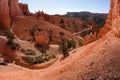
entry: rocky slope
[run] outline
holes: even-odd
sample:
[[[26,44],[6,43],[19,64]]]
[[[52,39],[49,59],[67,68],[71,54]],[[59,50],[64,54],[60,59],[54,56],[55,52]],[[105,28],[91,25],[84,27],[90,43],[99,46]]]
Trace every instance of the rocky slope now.
[[[59,32],[62,32],[66,35],[63,35],[67,38],[65,39],[73,39],[71,38],[75,39],[75,41],[79,42],[77,41],[82,40],[70,32],[63,29],[55,25],[48,22],[43,19],[38,18],[40,19],[39,20],[34,17],[30,16],[31,17],[17,17],[14,19],[12,27],[13,31],[17,36],[18,37],[23,40],[27,40],[30,39],[31,35],[30,37],[30,30],[34,27],[32,26],[38,25],[41,30],[48,32],[50,29],[52,32],[52,36],[51,34],[52,38],[52,43],[59,43],[60,41],[60,37]]]
[[[88,26],[84,27],[86,26],[83,26],[83,21],[76,18],[69,18],[58,15],[46,15],[45,14],[44,19],[53,24],[60,27],[61,28],[68,31],[72,32],[72,33],[81,31],[86,28],[88,28]]]
[[[120,1],[118,0],[111,0],[111,5],[109,14],[111,13],[110,17],[111,26],[105,26],[110,28],[106,34],[98,40],[94,42],[80,48],[76,49],[70,53],[74,53],[72,54],[61,62],[58,62],[53,65],[52,66],[42,70],[34,70],[34,71],[23,68],[18,66],[12,65],[10,65],[6,67],[0,66],[1,70],[0,73],[0,77],[2,80],[39,80],[37,79],[46,80],[119,80],[120,78],[120,63],[119,65],[120,59],[120,25],[118,24],[120,21]],[[109,19],[110,18],[106,19],[109,20]],[[9,72],[9,73],[6,72],[10,71]],[[31,78],[32,75],[32,79]]]
[[[0,3],[0,8],[1,6],[0,13],[1,20],[0,22],[1,26],[0,24],[1,28],[0,29],[1,30],[0,33],[0,35],[4,35],[2,30],[1,29],[2,28],[8,29],[12,28],[15,33],[17,36],[18,37],[23,40],[28,40],[30,36],[29,34],[29,30],[32,29],[33,26],[38,24],[42,30],[47,32],[48,30],[52,29],[53,31],[53,41],[54,39],[53,43],[59,43],[60,39],[59,31],[60,32],[64,32],[67,39],[71,39],[71,35],[77,42],[79,39],[80,38],[76,38],[78,37],[74,35],[70,32],[59,27],[57,27],[59,26],[47,21],[46,18],[49,18],[49,17],[43,15],[41,16],[31,15],[30,11],[29,13],[28,5],[26,4],[21,4],[23,3],[18,4],[18,0],[13,0],[15,1],[11,0],[1,0]],[[81,21],[77,20],[74,20],[79,22],[75,24],[79,25],[80,22],[81,24]],[[27,29],[28,27],[28,31],[25,31],[25,33],[23,32],[24,28]],[[54,22],[55,21],[60,18],[54,18]],[[51,20],[53,21],[52,17],[50,17]],[[69,21],[69,19],[65,19],[68,21]],[[71,21],[73,20],[75,19],[71,19]],[[22,34],[24,33],[24,35],[20,35]],[[69,29],[68,26],[67,29]],[[67,23],[66,21],[65,23]]]

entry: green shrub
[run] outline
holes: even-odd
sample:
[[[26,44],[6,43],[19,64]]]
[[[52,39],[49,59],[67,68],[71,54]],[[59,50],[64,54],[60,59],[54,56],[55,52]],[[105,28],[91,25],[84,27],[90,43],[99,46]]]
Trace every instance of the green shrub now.
[[[36,63],[34,58],[32,57],[25,56],[21,58],[26,61],[28,63],[32,65]]]
[[[14,41],[13,43],[14,38],[15,38],[13,33],[9,30],[6,30],[5,32],[5,36],[6,36],[8,40],[6,44],[9,45],[13,45]]]
[[[59,46],[59,52],[62,53],[64,58],[70,55],[68,53],[67,41],[66,40],[62,38],[60,43]]]
[[[56,58],[56,56],[52,54],[45,54],[44,56],[44,60],[47,61],[51,60],[52,59]]]
[[[6,36],[8,40],[13,40],[15,37],[13,33],[9,30],[6,30],[5,32],[5,36]]]
[[[9,39],[6,43],[8,45],[12,45],[14,43],[13,40]]]
[[[41,31],[41,30],[38,25],[37,25],[33,26],[33,28],[29,31],[30,33],[30,35],[34,36],[34,33],[36,30]]]
[[[13,41],[15,38],[14,34],[9,30],[6,30],[5,33],[6,38],[7,36],[8,41],[5,43],[11,47],[11,49],[15,50],[19,50],[21,46],[17,43],[16,43]]]
[[[74,40],[72,39],[73,40],[69,40],[68,39],[67,44],[68,49],[73,48],[73,50],[76,46],[76,44]]]
[[[50,56],[49,54],[49,59],[53,59],[57,57],[56,56],[52,54]]]
[[[31,49],[26,49],[28,50],[22,49],[21,48],[21,52],[25,53],[27,55],[37,55],[34,53],[36,52]]]
[[[46,56],[42,58],[46,61],[49,61],[50,60],[48,56]]]
[[[56,56],[54,55],[50,55],[46,54],[48,55],[40,56],[33,57],[25,56],[21,58],[26,61],[28,63],[32,65],[42,63],[50,60],[56,58]],[[24,50],[24,49],[23,48],[23,50]]]
[[[36,65],[38,63],[43,63],[45,61],[41,56],[38,56],[36,57],[35,58]]]
[[[92,34],[92,30],[88,29],[90,30],[86,30],[81,33],[81,37],[83,37],[84,39],[85,36],[90,34],[91,32]]]
[[[11,49],[15,50],[19,50],[21,46],[17,43],[13,43],[12,45],[11,43]]]

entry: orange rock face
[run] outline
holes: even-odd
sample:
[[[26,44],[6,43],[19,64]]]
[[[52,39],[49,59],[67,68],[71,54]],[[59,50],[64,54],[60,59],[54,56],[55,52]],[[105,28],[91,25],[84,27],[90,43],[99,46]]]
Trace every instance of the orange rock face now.
[[[94,41],[96,41],[96,33],[92,34],[91,32],[91,34],[85,37],[84,40],[84,45],[85,45]]]
[[[25,16],[29,16],[30,14],[30,12],[28,8],[28,4],[25,4],[19,3],[19,6]]]
[[[36,42],[41,43],[48,44],[49,40],[48,36],[46,32],[42,31],[38,32],[40,31],[35,31],[34,35]]]
[[[107,18],[106,23],[103,29],[102,28],[99,34],[99,37],[101,37],[105,34],[111,30],[114,34],[115,33],[116,36],[120,37],[120,26],[119,28],[120,24],[119,26],[120,18],[119,20],[120,12],[120,1],[118,0],[111,0],[111,2],[109,14]]]
[[[18,0],[0,0],[0,25],[2,28],[9,29],[10,27],[11,19],[12,19],[16,16],[22,16],[23,14],[20,8],[19,9]]]
[[[111,10],[107,17],[104,27],[100,30],[98,37],[100,38],[104,35],[111,30],[112,23],[112,19],[111,14],[112,16],[111,12]]]
[[[18,0],[9,0],[9,9],[10,15],[13,19],[15,16],[22,16],[23,15],[22,11],[19,6],[18,4]]]
[[[120,37],[120,23],[119,25],[120,21],[120,0],[112,0],[110,1],[114,4],[111,4],[112,18],[112,26],[111,31],[118,37]]]
[[[120,18],[119,20],[120,12],[120,1],[118,0],[111,0],[110,10],[109,13],[108,17],[106,21],[106,23],[103,29],[102,28],[99,34],[99,37],[101,37],[105,34],[111,30],[116,36],[120,37],[120,26],[119,28],[120,24],[119,26]]]
[[[6,29],[10,28],[10,22],[9,11],[8,0],[0,0],[0,28],[2,28]]]

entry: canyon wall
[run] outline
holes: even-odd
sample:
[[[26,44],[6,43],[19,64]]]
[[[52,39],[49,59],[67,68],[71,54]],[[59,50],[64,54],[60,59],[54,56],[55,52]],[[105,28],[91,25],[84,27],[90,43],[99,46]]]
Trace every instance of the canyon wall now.
[[[120,37],[120,29],[119,25],[120,27],[119,21],[120,23],[120,0],[111,0],[110,10],[106,21],[105,25],[101,30],[99,34],[99,38],[103,36],[105,34],[111,30],[113,34],[114,33],[116,36]]]
[[[13,21],[11,21],[14,17],[19,16],[23,16],[22,10],[20,9],[18,4],[18,0],[0,0],[0,28],[9,29],[10,27],[10,23]]]
[[[18,0],[9,0],[9,4],[8,2],[9,7],[9,11],[11,18],[14,18],[16,16],[22,16],[23,15],[22,11],[19,6],[18,4]]]
[[[120,0],[112,0],[111,8],[112,14],[112,28],[111,29],[112,33],[116,34],[114,35],[120,38]]]
[[[0,28],[8,29],[10,26],[10,22],[9,11],[8,0],[0,0]]]
[[[25,4],[19,3],[19,6],[25,16],[29,16],[30,14],[30,12],[28,8],[28,4]]]

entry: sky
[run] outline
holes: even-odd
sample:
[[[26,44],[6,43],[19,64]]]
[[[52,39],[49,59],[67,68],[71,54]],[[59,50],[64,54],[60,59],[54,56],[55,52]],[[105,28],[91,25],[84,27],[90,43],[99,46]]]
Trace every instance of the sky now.
[[[66,12],[77,12],[84,11],[88,11],[96,13],[107,13],[109,12],[110,0],[19,0],[19,3],[25,3],[29,5],[29,9],[31,12],[35,12],[39,10],[42,11],[43,11],[48,14],[66,14]]]

